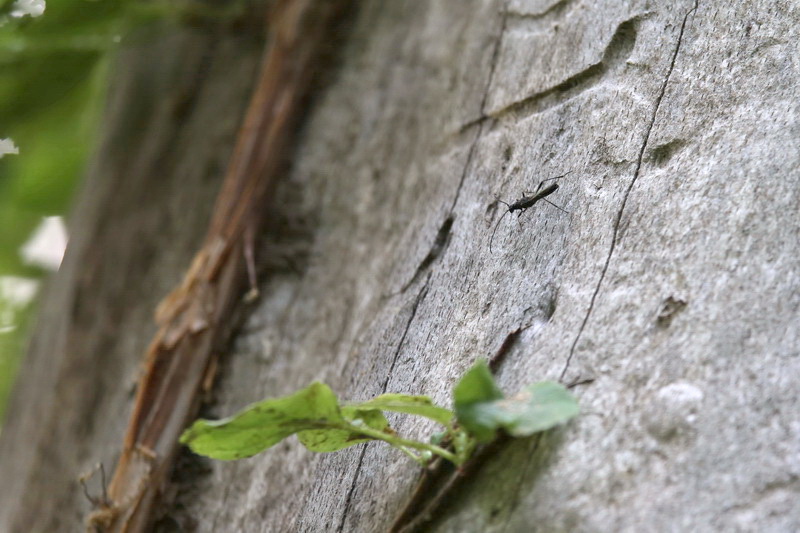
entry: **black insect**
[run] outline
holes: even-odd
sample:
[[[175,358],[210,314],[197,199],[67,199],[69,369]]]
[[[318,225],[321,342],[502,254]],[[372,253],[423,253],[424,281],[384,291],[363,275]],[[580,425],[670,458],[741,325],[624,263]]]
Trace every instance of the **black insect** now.
[[[553,193],[559,188],[558,184],[554,183],[542,188],[545,182],[555,180],[562,178],[570,173],[571,171],[562,175],[555,177],[542,180],[537,188],[536,192],[529,196],[524,195],[520,199],[511,204],[506,203],[498,198],[497,200],[507,206],[508,210],[501,216],[492,233],[490,240],[490,253],[492,250],[492,245],[495,234],[501,222],[506,215],[515,211],[520,211],[519,216],[527,209],[533,207],[537,202],[541,200],[566,213],[568,212],[545,198]]]

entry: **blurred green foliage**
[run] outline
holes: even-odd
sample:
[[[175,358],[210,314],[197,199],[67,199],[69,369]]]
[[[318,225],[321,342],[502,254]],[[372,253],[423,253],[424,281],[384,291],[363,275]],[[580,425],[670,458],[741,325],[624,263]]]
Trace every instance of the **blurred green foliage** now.
[[[168,20],[193,24],[205,21],[221,22],[243,18],[255,2],[248,0],[209,1],[198,0],[47,0],[44,14],[38,17],[11,17],[15,0],[0,0],[0,139],[11,138],[19,150],[19,154],[0,157],[0,276],[10,275],[39,279],[46,273],[22,262],[19,251],[45,216],[65,215],[91,149],[100,112],[103,106],[110,51],[134,29],[150,22]],[[24,351],[34,304],[14,310],[17,327],[12,332],[0,332],[0,425],[4,417],[7,397]],[[8,309],[9,302],[0,301],[0,309]]]
[[[42,17],[3,18],[5,23],[0,29],[0,137],[13,139],[21,153],[0,158],[0,275],[35,276],[39,273],[21,263],[18,251],[43,216],[64,214],[88,151],[94,120],[102,100],[99,81],[105,53],[112,45],[124,10],[122,2],[59,0],[50,0]],[[5,1],[3,11],[8,12],[10,2]]]
[[[39,17],[11,17],[14,0],[0,0],[0,138],[11,138],[19,149],[19,155],[7,155],[0,160],[0,276],[13,275],[40,279],[45,272],[22,262],[19,251],[44,216],[65,215],[91,146],[95,126],[102,104],[108,52],[133,25],[141,22],[140,9],[130,9],[138,3],[125,0],[47,0],[45,13]],[[6,400],[23,352],[33,304],[14,309],[17,328],[10,332],[0,333],[0,421],[4,415]],[[8,307],[8,302],[0,302],[0,306]]]
[[[19,251],[44,216],[65,215],[90,148],[96,119],[102,106],[102,92],[107,53],[128,25],[126,1],[48,0],[42,17],[10,17],[14,1],[3,0],[0,8],[0,138],[11,138],[19,149],[19,155],[7,155],[0,160],[0,276],[12,275],[40,279],[45,272],[22,262]],[[15,329],[0,334],[0,421],[4,418],[6,401],[24,351],[34,303],[15,308],[8,302],[0,302],[0,306],[14,313]]]

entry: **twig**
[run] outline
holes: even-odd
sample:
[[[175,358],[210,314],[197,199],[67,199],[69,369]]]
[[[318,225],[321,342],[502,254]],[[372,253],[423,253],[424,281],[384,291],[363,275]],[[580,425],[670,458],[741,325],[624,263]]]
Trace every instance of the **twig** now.
[[[148,350],[122,452],[109,488],[108,499],[87,517],[88,528],[119,532],[141,532],[147,529],[154,500],[167,477],[177,450],[177,439],[187,422],[196,415],[202,383],[208,381],[208,368],[213,350],[221,339],[227,317],[242,298],[245,285],[243,236],[247,230],[260,226],[265,196],[278,174],[290,144],[301,106],[337,16],[350,0],[275,0],[268,15],[268,40],[259,78],[233,153],[203,246],[195,257],[181,285],[166,297],[155,312],[159,329]]]

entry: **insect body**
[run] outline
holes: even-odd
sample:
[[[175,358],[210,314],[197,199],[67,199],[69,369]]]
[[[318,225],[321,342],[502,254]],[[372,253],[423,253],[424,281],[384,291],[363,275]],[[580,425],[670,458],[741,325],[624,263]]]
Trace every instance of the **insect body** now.
[[[546,199],[546,197],[554,193],[559,188],[558,184],[553,183],[544,188],[541,187],[545,182],[561,178],[570,173],[567,173],[553,178],[549,178],[540,182],[536,192],[530,196],[523,195],[520,199],[511,204],[506,203],[498,198],[498,201],[507,206],[508,210],[501,216],[492,233],[489,246],[491,253],[493,240],[500,223],[507,214],[516,211],[520,211],[519,215],[520,217],[523,211],[534,206],[538,201],[542,200],[562,211],[566,213],[565,210]]]

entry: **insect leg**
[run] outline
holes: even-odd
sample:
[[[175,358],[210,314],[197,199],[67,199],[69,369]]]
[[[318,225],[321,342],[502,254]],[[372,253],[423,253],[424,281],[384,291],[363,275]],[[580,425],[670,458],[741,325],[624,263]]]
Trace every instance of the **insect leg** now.
[[[556,208],[567,214],[569,214],[569,212],[557,205],[553,203],[545,198],[542,198],[540,199],[546,202]]]

